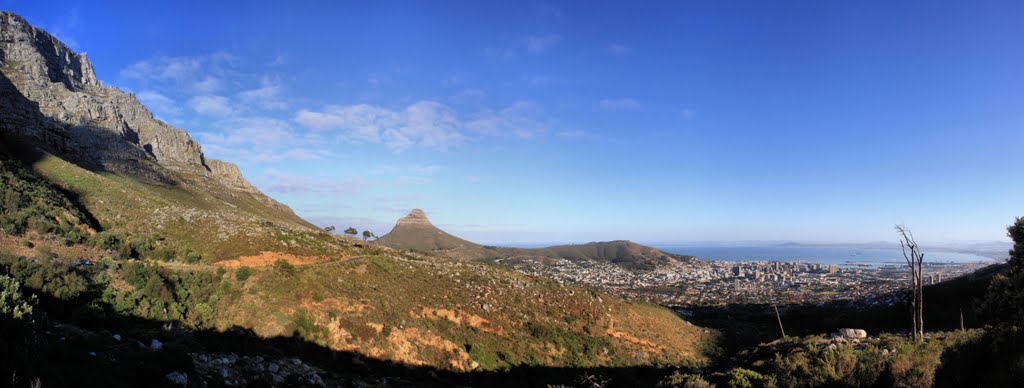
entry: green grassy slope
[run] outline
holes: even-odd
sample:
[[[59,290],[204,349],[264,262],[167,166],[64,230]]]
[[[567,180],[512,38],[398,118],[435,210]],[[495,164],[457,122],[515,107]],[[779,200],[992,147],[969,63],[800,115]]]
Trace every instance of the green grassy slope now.
[[[624,301],[595,291],[563,286],[550,280],[525,276],[497,266],[465,263],[442,258],[386,251],[347,261],[305,266],[292,275],[273,269],[260,270],[244,283],[241,299],[221,307],[220,323],[240,323],[270,337],[296,331],[321,344],[339,350],[349,350],[405,363],[433,365],[456,370],[493,369],[519,365],[576,366],[615,366],[657,364],[699,364],[706,361],[705,353],[713,339],[710,333],[687,323],[666,308]]]

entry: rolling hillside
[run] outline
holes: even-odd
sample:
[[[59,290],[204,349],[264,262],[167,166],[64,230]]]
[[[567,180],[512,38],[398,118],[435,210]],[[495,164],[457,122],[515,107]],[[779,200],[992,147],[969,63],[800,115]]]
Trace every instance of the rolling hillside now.
[[[483,261],[512,258],[519,260],[528,260],[543,261],[550,258],[559,258],[575,261],[590,261],[612,263],[632,270],[648,270],[675,262],[696,260],[692,257],[667,253],[651,247],[624,240],[555,246],[534,249],[494,247],[480,245],[454,236],[434,226],[421,209],[414,209],[405,217],[399,219],[392,230],[376,241],[381,244],[393,248],[433,254],[454,258]]]

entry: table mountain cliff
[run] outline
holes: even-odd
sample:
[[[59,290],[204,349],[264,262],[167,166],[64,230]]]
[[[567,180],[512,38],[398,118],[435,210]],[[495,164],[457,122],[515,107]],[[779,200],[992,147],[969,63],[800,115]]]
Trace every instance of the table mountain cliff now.
[[[206,157],[200,144],[185,131],[159,120],[132,94],[103,84],[96,76],[86,53],[77,53],[45,31],[35,27],[14,13],[0,11],[0,132],[9,149],[63,189],[78,194],[83,205],[107,226],[131,234],[160,234],[176,237],[190,249],[217,256],[230,256],[228,251],[215,249],[194,237],[195,227],[199,226],[214,240],[253,246],[244,250],[250,253],[276,244],[260,237],[271,233],[265,228],[271,224],[290,229],[312,230],[316,227],[298,217],[286,206],[263,194],[245,179],[235,164]]]

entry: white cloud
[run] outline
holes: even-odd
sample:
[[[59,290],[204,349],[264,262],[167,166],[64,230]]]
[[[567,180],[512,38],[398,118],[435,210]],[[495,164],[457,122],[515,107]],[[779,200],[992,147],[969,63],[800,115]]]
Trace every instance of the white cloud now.
[[[139,93],[136,96],[143,104],[159,113],[174,115],[180,113],[180,109],[174,100],[164,95],[154,91],[147,90]]]
[[[546,131],[546,126],[538,118],[542,112],[540,106],[528,101],[518,101],[498,111],[487,111],[477,114],[473,119],[466,123],[467,128],[476,132],[492,136],[511,135],[522,138],[531,138],[541,134]]]
[[[277,170],[268,170],[264,172],[262,179],[257,180],[257,184],[269,192],[286,193],[301,193],[320,192],[336,194],[352,194],[368,183],[360,177],[349,178],[344,180],[314,179],[304,176],[288,174]]]
[[[80,52],[80,45],[75,37],[79,31],[81,25],[79,7],[77,6],[66,7],[66,12],[56,18],[56,23],[44,25],[44,29],[59,40],[72,49]]]
[[[336,129],[342,139],[355,142],[381,143],[398,152],[413,147],[445,149],[460,145],[477,135],[488,136],[515,136],[523,138],[532,137],[545,132],[545,125],[537,118],[541,115],[540,105],[526,101],[518,101],[498,111],[484,111],[471,116],[468,120],[462,118],[451,106],[436,101],[424,100],[412,104],[401,110],[391,110],[386,107],[364,104],[327,106],[323,111],[300,110],[295,116],[295,121],[308,128],[323,132]]]
[[[629,54],[633,51],[629,46],[622,44],[615,43],[608,45],[605,49],[606,52],[612,55],[620,56],[624,56]]]
[[[565,77],[549,75],[525,75],[520,78],[530,87],[533,88],[543,88],[554,85],[563,85],[569,82]]]
[[[202,66],[200,57],[159,57],[154,59],[139,61],[121,70],[121,75],[127,78],[164,80],[165,79],[182,79],[198,72]]]
[[[545,52],[562,41],[562,37],[557,34],[547,34],[543,35],[526,37],[526,49],[529,53],[538,54]]]
[[[511,48],[495,47],[489,47],[484,50],[484,55],[489,58],[494,59],[507,59],[516,57],[516,50]]]
[[[202,93],[211,93],[216,91],[220,89],[222,83],[220,79],[216,77],[211,76],[207,76],[200,80],[196,81],[192,83],[193,87],[198,91]]]
[[[304,126],[323,133],[333,130],[339,131],[338,136],[346,141],[384,144],[396,152],[415,147],[445,150],[462,144],[475,136],[516,136],[522,138],[534,137],[546,131],[546,126],[538,118],[541,112],[540,106],[527,101],[520,101],[497,111],[485,110],[474,115],[468,120],[463,120],[454,109],[442,103],[434,101],[420,101],[398,110],[365,104],[342,106],[329,106],[320,111],[302,109],[295,116],[295,121]]]
[[[262,109],[271,110],[282,110],[288,108],[288,104],[281,96],[282,87],[280,83],[276,81],[265,78],[261,82],[261,86],[258,88],[246,90],[239,93],[239,96],[242,102],[253,105]]]
[[[599,106],[603,109],[613,111],[635,109],[640,107],[640,103],[636,100],[627,98],[621,99],[604,99],[599,102]]]
[[[296,114],[295,120],[303,125],[316,130],[342,130],[342,136],[348,140],[357,142],[382,143],[394,150],[401,151],[414,146],[421,146],[426,148],[445,149],[462,143],[464,138],[458,131],[459,122],[454,111],[445,105],[432,101],[419,101],[399,111],[363,104],[348,106],[330,106],[321,112],[302,110]]]
[[[209,54],[194,56],[159,56],[136,62],[122,69],[120,75],[124,78],[148,83],[153,82],[179,90],[195,91],[201,94],[211,94],[219,90],[223,87],[222,79],[231,75],[230,65],[238,59],[234,55],[224,52],[216,52]]]
[[[190,98],[188,102],[189,106],[198,113],[202,115],[213,116],[225,116],[230,115],[233,111],[230,105],[230,100],[226,97],[214,95],[201,95]]]
[[[205,149],[210,153],[233,160],[237,160],[249,163],[268,161],[293,160],[314,160],[329,156],[330,152],[323,148],[324,139],[314,134],[302,134],[295,130],[288,121],[265,117],[245,117],[243,118],[231,118],[218,121],[213,124],[214,131],[202,132],[198,133]]]
[[[687,120],[691,119],[695,117],[697,113],[695,110],[686,108],[688,109],[684,109],[681,113],[681,117],[685,120]]]

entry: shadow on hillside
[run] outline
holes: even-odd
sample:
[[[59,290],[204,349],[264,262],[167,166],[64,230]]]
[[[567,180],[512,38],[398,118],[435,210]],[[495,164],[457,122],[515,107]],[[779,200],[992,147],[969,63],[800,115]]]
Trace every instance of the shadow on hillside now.
[[[250,361],[258,356],[267,368],[272,363],[287,365],[295,360],[324,371],[320,376],[327,386],[359,384],[397,386],[490,386],[542,387],[550,385],[590,386],[582,383],[581,378],[590,375],[609,382],[609,386],[653,386],[673,370],[656,366],[583,368],[569,368],[534,366],[515,366],[499,371],[459,372],[428,366],[411,365],[373,358],[355,352],[331,350],[297,336],[262,338],[250,329],[235,327],[225,330],[189,330],[174,322],[158,321],[117,313],[94,292],[72,301],[63,301],[41,295],[39,305],[46,314],[46,325],[35,328],[29,351],[11,353],[13,348],[3,342],[12,338],[0,339],[0,350],[7,351],[0,358],[15,360],[8,370],[0,370],[19,386],[26,386],[38,377],[45,387],[64,386],[172,386],[166,376],[174,371],[189,375],[189,386],[230,386],[224,380],[231,380],[240,373],[248,375],[247,386],[268,386],[273,381],[269,372],[260,375],[241,369],[242,362],[213,366],[213,373],[203,371],[202,360],[218,360],[229,357]],[[309,386],[309,380],[294,374],[273,386]],[[150,347],[154,338],[162,344],[160,351]],[[228,370],[229,378],[222,378],[220,369]]]
[[[177,182],[161,172],[148,161],[156,159],[149,150],[150,145],[143,145],[139,148],[130,146],[125,143],[138,143],[139,135],[135,129],[124,127],[121,133],[86,123],[70,124],[49,116],[41,110],[38,103],[27,98],[5,74],[0,73],[0,109],[3,113],[0,125],[0,137],[14,155],[28,165],[33,165],[45,156],[44,152],[60,156],[67,161],[92,172],[106,172],[127,174],[148,183],[173,187]]]

